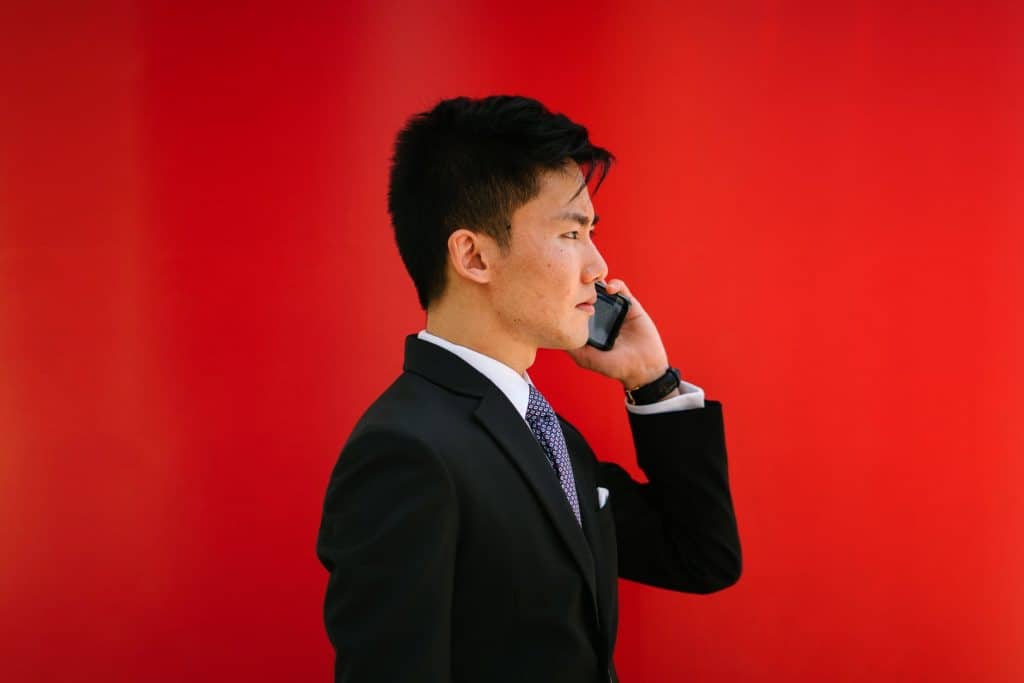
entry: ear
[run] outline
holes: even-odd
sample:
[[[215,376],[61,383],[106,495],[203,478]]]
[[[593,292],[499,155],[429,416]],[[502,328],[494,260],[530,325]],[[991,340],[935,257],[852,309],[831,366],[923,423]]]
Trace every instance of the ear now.
[[[494,240],[486,234],[471,231],[464,228],[459,228],[450,235],[447,243],[449,259],[453,270],[460,276],[468,280],[482,284],[488,283],[492,280],[493,274],[492,260],[497,251],[497,246]]]

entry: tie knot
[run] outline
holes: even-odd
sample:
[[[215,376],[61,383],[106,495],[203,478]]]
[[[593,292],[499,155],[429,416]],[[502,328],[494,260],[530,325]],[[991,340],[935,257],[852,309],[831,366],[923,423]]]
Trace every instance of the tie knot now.
[[[531,423],[542,421],[548,421],[557,419],[553,410],[542,394],[531,384],[529,386],[529,398],[526,413],[526,420]]]

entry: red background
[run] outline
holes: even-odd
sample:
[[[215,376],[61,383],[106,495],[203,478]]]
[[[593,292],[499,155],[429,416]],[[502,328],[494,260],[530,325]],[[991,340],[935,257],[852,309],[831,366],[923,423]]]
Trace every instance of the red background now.
[[[320,619],[325,576],[313,548],[327,476],[355,419],[400,370],[403,338],[424,323],[392,240],[385,207],[386,173],[394,134],[408,116],[454,94],[526,93],[584,123],[621,160],[595,198],[604,256],[652,313],[675,365],[724,405],[732,482],[746,565],[736,587],[710,596],[684,595],[622,581],[618,663],[624,681],[1019,681],[1024,673],[1024,506],[1021,502],[1024,398],[1024,255],[1023,14],[1019,5],[863,3],[842,10],[831,3],[538,3],[368,2],[254,3],[5,3],[0,20],[0,676],[5,681],[329,680],[332,658]],[[581,426],[600,454],[636,469],[620,392],[612,381],[578,370],[563,353],[541,352],[531,374],[560,411]]]

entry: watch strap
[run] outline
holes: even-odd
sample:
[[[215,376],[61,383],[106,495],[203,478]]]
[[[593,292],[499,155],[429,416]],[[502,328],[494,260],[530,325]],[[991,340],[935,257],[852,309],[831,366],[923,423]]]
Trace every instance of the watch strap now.
[[[657,402],[679,387],[681,383],[681,379],[678,369],[670,366],[662,376],[647,384],[626,390],[626,400],[632,405],[643,405]]]

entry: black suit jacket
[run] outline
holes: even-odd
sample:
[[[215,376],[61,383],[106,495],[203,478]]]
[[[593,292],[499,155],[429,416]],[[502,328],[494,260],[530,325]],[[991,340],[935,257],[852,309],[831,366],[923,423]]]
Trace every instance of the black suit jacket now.
[[[411,335],[406,338],[404,371],[364,413],[346,443],[330,477],[317,544],[318,557],[329,572],[324,611],[327,634],[336,652],[335,680],[353,683],[597,683],[617,680],[612,659],[617,623],[617,576],[685,593],[711,593],[737,582],[741,569],[740,547],[729,487],[721,403],[705,400],[705,408],[648,415],[628,414],[639,463],[650,482],[638,483],[619,465],[598,461],[579,431],[559,416],[574,470],[582,521],[580,529],[541,446],[507,397],[480,372],[451,352]],[[599,509],[596,486],[605,486],[611,492],[604,507]]]

